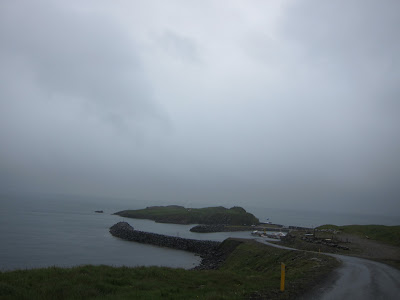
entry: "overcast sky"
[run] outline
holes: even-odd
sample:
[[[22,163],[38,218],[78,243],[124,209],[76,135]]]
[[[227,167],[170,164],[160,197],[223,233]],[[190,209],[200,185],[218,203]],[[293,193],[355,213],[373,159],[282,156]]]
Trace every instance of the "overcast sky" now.
[[[0,192],[52,193],[132,198],[169,204],[185,202],[188,206],[217,205],[260,205],[279,208],[300,208],[400,215],[400,1],[353,0],[333,1],[160,1],[40,1],[2,0],[0,7]]]

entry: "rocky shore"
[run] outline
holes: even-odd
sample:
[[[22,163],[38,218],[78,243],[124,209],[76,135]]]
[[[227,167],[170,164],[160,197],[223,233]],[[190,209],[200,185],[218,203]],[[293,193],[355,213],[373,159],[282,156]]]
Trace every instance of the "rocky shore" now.
[[[202,259],[200,265],[194,268],[195,270],[217,269],[226,258],[226,251],[220,248],[221,242],[189,239],[181,238],[146,232],[136,230],[126,222],[120,222],[109,228],[112,235],[125,240],[148,244],[164,247],[193,252],[200,255]]]
[[[114,236],[127,240],[142,243],[165,247],[181,250],[193,252],[202,255],[206,255],[215,251],[216,251],[221,242],[213,241],[206,241],[200,240],[188,239],[177,237],[163,235],[154,233],[145,232],[136,230],[126,222],[119,222],[111,227],[109,231]]]

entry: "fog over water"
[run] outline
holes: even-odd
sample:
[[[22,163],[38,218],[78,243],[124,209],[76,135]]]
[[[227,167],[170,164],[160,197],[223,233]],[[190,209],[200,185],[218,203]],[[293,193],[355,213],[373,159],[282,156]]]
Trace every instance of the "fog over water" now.
[[[51,1],[5,0],[0,3],[0,161],[0,195],[67,195],[59,201],[71,201],[68,195],[102,197],[107,201],[126,204],[126,208],[143,204],[177,204],[193,207],[216,205],[253,207],[261,209],[318,211],[400,217],[400,37],[398,33],[400,2],[395,0],[381,1],[366,0],[338,1],[215,1]]]

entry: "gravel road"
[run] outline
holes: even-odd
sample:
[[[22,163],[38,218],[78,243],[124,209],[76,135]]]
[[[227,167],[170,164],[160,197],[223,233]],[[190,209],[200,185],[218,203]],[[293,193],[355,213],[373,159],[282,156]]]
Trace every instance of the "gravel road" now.
[[[400,295],[400,271],[394,268],[384,264],[369,260],[341,255],[326,254],[337,258],[343,262],[342,266],[335,270],[332,278],[324,283],[309,294],[302,299],[391,299],[399,299]]]
[[[372,299],[400,299],[400,271],[387,265],[377,262],[360,258],[334,254],[324,253],[338,259],[344,263],[335,270],[330,278],[301,298],[302,299],[361,299],[365,300]],[[271,246],[291,250],[297,250],[290,248],[281,246],[258,239],[258,241]]]

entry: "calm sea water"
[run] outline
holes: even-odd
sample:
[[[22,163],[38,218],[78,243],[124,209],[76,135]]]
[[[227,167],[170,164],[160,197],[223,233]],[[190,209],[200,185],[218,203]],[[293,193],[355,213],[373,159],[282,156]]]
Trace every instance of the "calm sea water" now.
[[[0,270],[7,270],[57,266],[67,267],[85,264],[121,266],[146,266],[153,265],[186,268],[191,268],[197,265],[201,259],[197,256],[188,252],[130,242],[113,237],[109,232],[109,227],[118,222],[124,220],[131,224],[135,229],[188,238],[221,241],[229,237],[250,237],[249,232],[221,233],[202,234],[189,232],[192,225],[161,224],[147,220],[125,219],[111,214],[117,211],[125,209],[146,207],[143,203],[130,205],[111,201],[102,201],[94,199],[81,199],[65,197],[12,197],[0,196]],[[262,220],[269,218],[272,222],[286,225],[307,226],[315,226],[328,223],[339,224],[379,224],[396,225],[400,223],[397,218],[381,218],[374,216],[338,215],[270,209],[255,207],[244,207],[249,211],[253,213]],[[100,209],[104,211],[103,215],[93,212]]]
[[[125,219],[111,214],[117,211],[128,208],[143,208],[143,206],[128,206],[124,204],[117,204],[101,202],[100,204],[92,199],[67,199],[63,196],[59,199],[19,197],[4,197],[0,197],[0,270],[24,269],[53,266],[60,266],[65,267],[85,264],[121,266],[148,266],[152,265],[185,268],[191,268],[199,264],[200,257],[188,252],[125,241],[112,236],[109,232],[109,227],[120,221],[126,221],[139,230],[181,237],[222,241],[230,236],[247,237],[249,232],[205,234],[192,233],[188,230],[194,225],[161,224],[148,220]],[[93,211],[100,209],[105,211],[102,215]]]

